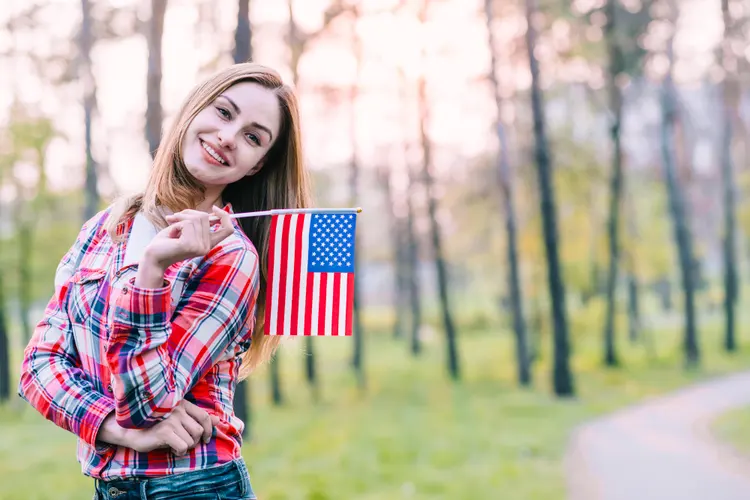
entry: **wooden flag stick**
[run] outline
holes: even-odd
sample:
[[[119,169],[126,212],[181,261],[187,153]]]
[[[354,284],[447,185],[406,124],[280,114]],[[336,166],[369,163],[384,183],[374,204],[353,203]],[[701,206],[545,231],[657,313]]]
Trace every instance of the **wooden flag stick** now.
[[[285,214],[306,213],[333,213],[337,214],[356,213],[361,213],[362,209],[360,206],[356,208],[338,208],[322,209],[318,208],[298,209],[279,209],[264,211],[249,212],[230,214],[230,217],[235,219],[240,218],[250,217],[269,216]]]

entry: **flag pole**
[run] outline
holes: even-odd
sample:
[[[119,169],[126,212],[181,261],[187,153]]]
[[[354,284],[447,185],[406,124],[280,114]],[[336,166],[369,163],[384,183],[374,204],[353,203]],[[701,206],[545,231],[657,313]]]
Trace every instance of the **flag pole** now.
[[[230,217],[235,219],[239,218],[254,217],[280,215],[287,214],[314,213],[353,214],[362,212],[362,207],[357,207],[355,208],[316,208],[294,209],[278,209],[263,211],[249,212],[230,214]]]

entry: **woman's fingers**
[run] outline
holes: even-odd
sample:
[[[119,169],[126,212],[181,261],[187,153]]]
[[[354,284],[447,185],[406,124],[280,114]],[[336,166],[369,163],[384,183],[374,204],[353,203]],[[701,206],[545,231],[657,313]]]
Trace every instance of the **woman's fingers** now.
[[[201,427],[203,441],[208,443],[212,435],[213,428],[211,416],[203,409],[187,401],[183,400],[181,405],[189,416]]]
[[[190,447],[190,437],[185,430],[185,429],[180,426],[176,426],[171,433],[168,433],[166,437],[166,443],[172,450],[175,455],[180,456],[185,455]]]
[[[213,212],[219,219],[221,223],[220,227],[214,232],[210,234],[210,244],[212,248],[234,232],[234,227],[229,213],[213,205]]]

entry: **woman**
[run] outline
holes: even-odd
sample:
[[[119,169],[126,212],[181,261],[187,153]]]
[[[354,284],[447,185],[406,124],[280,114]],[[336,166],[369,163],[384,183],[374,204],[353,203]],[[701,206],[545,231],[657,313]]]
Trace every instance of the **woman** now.
[[[307,178],[302,163],[298,110],[295,96],[274,71],[258,64],[237,64],[210,77],[191,92],[157,152],[146,191],[139,195],[113,204],[85,223],[74,245],[62,259],[55,278],[56,290],[25,352],[18,393],[49,420],[78,436],[78,458],[84,474],[94,477],[98,499],[255,498],[240,451],[243,423],[234,415],[232,401],[238,379],[271,356],[279,338],[262,335],[269,220],[262,218],[231,219],[230,212],[306,207],[309,199]]]

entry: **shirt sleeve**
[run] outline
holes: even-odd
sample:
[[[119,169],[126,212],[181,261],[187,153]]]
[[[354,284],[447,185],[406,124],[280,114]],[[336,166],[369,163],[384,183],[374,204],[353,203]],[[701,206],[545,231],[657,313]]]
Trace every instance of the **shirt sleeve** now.
[[[113,399],[98,391],[88,375],[81,369],[80,360],[64,305],[68,289],[68,280],[75,270],[79,254],[86,252],[100,226],[95,219],[101,219],[101,213],[84,225],[76,241],[62,259],[57,268],[55,279],[55,293],[47,305],[42,319],[36,326],[29,344],[25,348],[18,391],[19,395],[47,419],[78,436],[91,446],[103,451],[110,448],[95,440],[104,419],[114,410],[115,404]]]
[[[182,296],[173,311],[169,282],[160,288],[148,289],[136,287],[132,278],[121,290],[113,292],[112,305],[115,309],[107,359],[113,378],[117,422],[125,428],[144,428],[154,424],[168,415],[183,399],[192,386],[229,352],[237,354],[248,348],[254,321],[259,282],[257,253],[244,247],[228,250],[217,247],[214,256],[210,254],[187,284]]]

